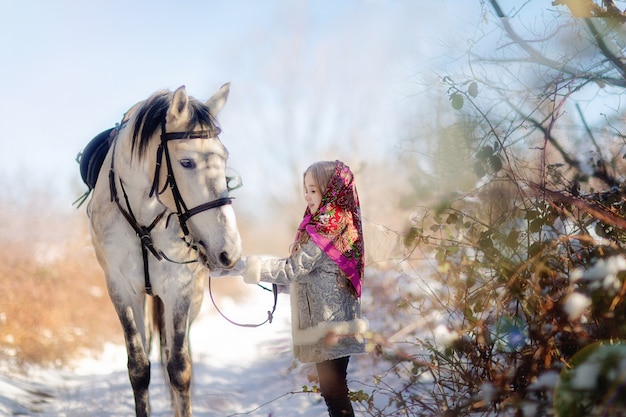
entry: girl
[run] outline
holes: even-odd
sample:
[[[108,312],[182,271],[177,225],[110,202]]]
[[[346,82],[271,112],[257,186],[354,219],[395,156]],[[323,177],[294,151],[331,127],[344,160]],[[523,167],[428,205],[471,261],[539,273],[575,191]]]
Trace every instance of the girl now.
[[[293,349],[295,357],[302,362],[315,362],[319,378],[320,389],[331,417],[354,416],[346,380],[349,356],[365,352],[363,336],[367,328],[366,321],[360,317],[360,300],[364,263],[364,248],[359,201],[351,169],[341,161],[321,161],[312,165],[304,172],[303,179],[307,206],[288,258],[262,260],[254,256],[247,257],[244,274],[244,281],[253,285],[261,281],[282,285],[289,284],[291,297]]]

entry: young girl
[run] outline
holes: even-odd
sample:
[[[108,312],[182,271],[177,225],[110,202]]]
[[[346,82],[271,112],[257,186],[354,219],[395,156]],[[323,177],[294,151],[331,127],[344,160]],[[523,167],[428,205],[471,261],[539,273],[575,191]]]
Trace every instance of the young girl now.
[[[354,416],[346,380],[349,356],[365,352],[363,336],[367,328],[366,321],[361,318],[360,300],[364,263],[364,248],[359,201],[352,173],[349,167],[340,161],[322,161],[312,165],[304,172],[303,181],[307,206],[289,257],[281,259],[260,259],[254,256],[247,257],[244,274],[244,282],[256,284],[260,281],[289,286],[291,297],[293,349],[295,357],[302,362],[315,362],[319,379],[320,389],[331,417]]]

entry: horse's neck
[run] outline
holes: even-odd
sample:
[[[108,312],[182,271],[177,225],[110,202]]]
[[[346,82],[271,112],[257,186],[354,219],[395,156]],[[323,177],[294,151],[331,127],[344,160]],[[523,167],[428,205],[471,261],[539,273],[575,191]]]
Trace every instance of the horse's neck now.
[[[123,207],[127,208],[127,202],[132,212],[139,224],[144,225],[151,223],[155,217],[159,215],[165,208],[154,195],[150,195],[156,162],[151,159],[155,151],[148,149],[142,160],[136,154],[131,157],[131,153],[130,144],[121,142],[116,146],[114,158],[115,185],[119,200]]]

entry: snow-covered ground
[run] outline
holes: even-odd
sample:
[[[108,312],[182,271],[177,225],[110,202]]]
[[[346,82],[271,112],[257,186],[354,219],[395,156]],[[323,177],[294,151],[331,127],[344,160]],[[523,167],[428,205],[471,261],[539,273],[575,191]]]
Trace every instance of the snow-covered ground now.
[[[200,314],[192,326],[191,339],[193,362],[193,416],[207,417],[242,416],[288,416],[317,417],[326,415],[326,408],[319,394],[297,392],[305,385],[312,387],[307,375],[315,373],[313,366],[294,361],[291,350],[289,299],[287,295],[280,295],[273,323],[256,328],[244,328],[233,325],[218,314],[207,294]],[[0,368],[0,416],[80,417],[109,417],[134,415],[134,405],[126,368],[126,353],[124,347],[111,344],[97,357],[86,357],[70,369],[58,370],[30,368],[26,376],[11,374]],[[254,323],[263,321],[272,305],[271,293],[256,289],[235,303],[231,298],[216,298],[219,307],[230,319],[240,322]],[[172,416],[169,397],[155,351],[152,362],[151,405],[153,416]],[[371,380],[371,369],[358,363],[368,359],[363,357],[351,359],[348,378],[350,389],[357,391],[363,388],[358,381]]]

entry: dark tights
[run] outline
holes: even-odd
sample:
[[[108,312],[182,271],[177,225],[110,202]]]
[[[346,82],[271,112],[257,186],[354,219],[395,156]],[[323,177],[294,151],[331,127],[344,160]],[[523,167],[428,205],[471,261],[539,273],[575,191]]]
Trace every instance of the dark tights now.
[[[316,363],[317,370],[320,383],[320,390],[328,409],[330,417],[354,417],[354,412],[348,394],[348,389],[346,380],[349,357],[342,358]]]

